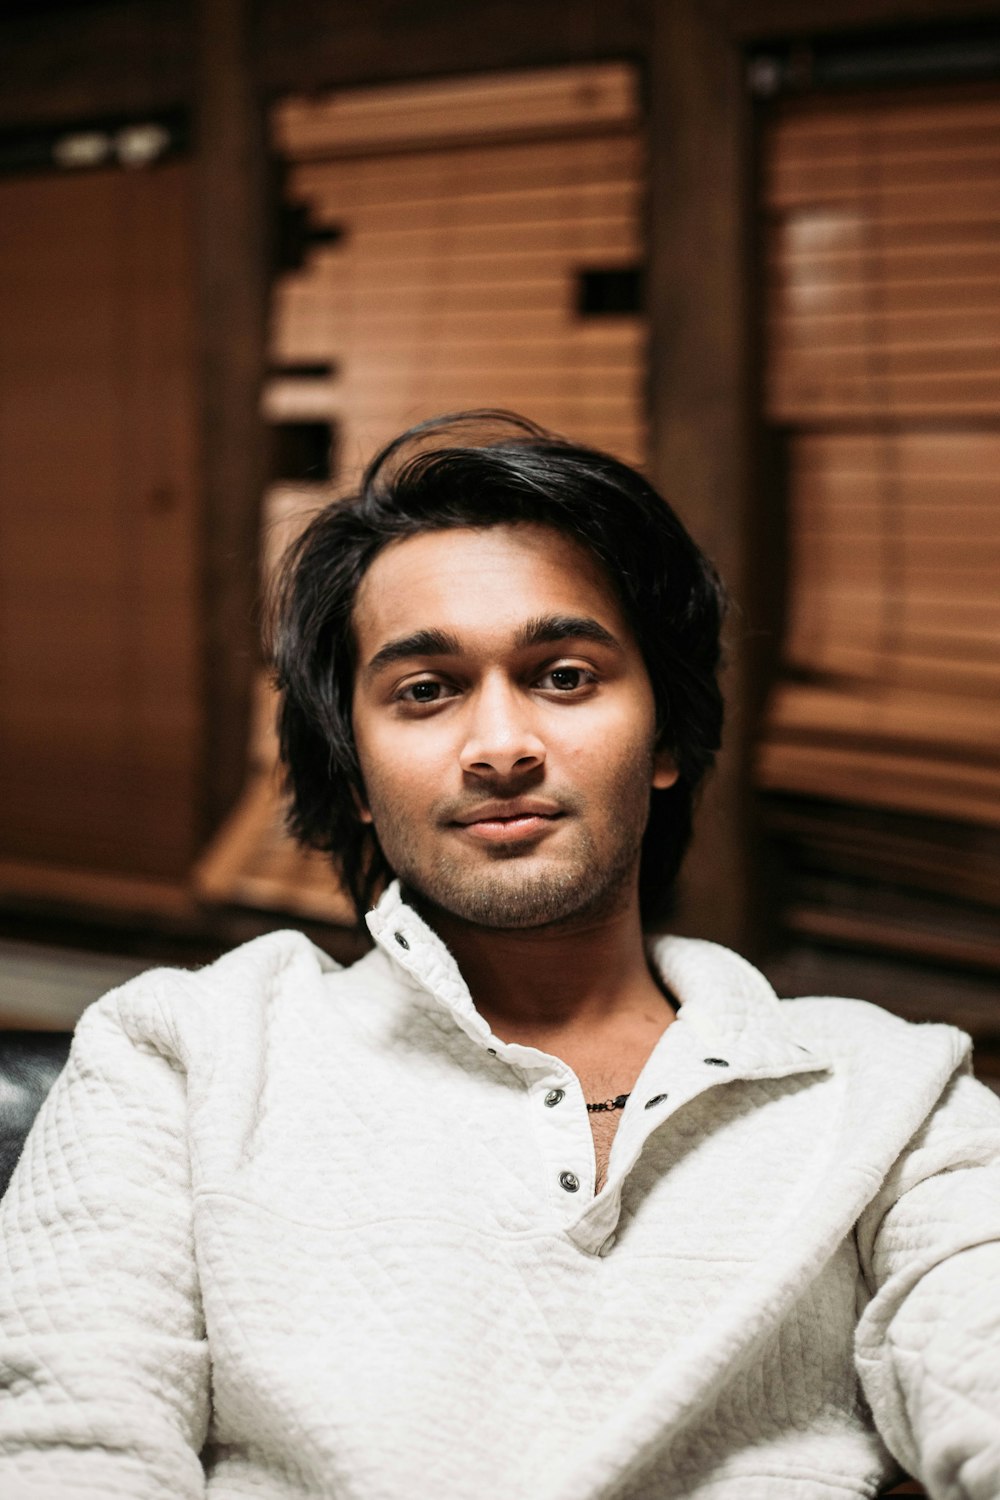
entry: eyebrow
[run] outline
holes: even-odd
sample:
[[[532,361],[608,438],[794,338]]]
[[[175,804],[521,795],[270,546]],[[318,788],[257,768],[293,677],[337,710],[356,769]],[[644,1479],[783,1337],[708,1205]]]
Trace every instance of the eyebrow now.
[[[535,646],[571,639],[585,640],[618,650],[622,649],[620,642],[593,617],[555,614],[535,617],[520,626],[515,636],[515,649],[522,650]],[[428,627],[389,641],[375,653],[365,668],[365,676],[372,677],[393,663],[418,657],[447,656],[460,655],[462,648],[458,636],[443,630]]]
[[[593,617],[555,614],[537,617],[525,623],[517,632],[516,645],[518,649],[569,639],[580,639],[621,650],[621,643]]]
[[[438,629],[422,629],[405,636],[389,641],[376,652],[365,668],[365,676],[373,676],[386,667],[396,662],[422,656],[456,655],[460,653],[461,647],[458,638],[452,634]]]

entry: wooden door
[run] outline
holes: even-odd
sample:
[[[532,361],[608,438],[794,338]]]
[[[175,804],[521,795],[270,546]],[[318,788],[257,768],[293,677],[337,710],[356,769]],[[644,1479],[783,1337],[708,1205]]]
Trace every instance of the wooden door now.
[[[183,875],[195,850],[200,747],[193,287],[189,167],[173,163],[142,171],[102,170],[71,176],[50,174],[0,180],[0,861],[170,879]]]

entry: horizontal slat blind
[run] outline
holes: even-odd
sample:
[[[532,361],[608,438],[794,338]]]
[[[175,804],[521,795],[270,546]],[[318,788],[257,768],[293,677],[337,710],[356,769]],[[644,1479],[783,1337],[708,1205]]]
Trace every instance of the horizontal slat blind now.
[[[293,158],[326,157],[348,151],[373,152],[392,148],[413,149],[443,141],[453,145],[463,141],[477,143],[494,134],[507,139],[553,132],[557,134],[617,125],[635,116],[635,77],[631,68],[609,65],[465,77],[368,89],[345,90],[324,98],[292,98],[277,106],[274,118],[276,140],[284,155]]]
[[[976,92],[966,99],[884,100],[797,108],[775,123],[768,136],[764,174],[768,275],[767,416],[787,437],[791,555],[785,675],[772,696],[758,767],[765,788],[1000,827],[1000,763],[996,718],[1000,681],[1000,98]]]
[[[273,329],[276,364],[329,360],[338,373],[322,396],[285,381],[270,388],[268,414],[288,419],[303,398],[315,417],[325,399],[340,428],[342,450],[350,467],[407,425],[436,412],[483,405],[515,408],[550,426],[639,462],[645,443],[642,395],[645,332],[639,313],[586,318],[577,310],[578,276],[584,270],[629,270],[641,259],[642,159],[631,71],[617,66],[373,91],[283,111],[278,135],[292,155],[307,155],[290,171],[289,195],[310,205],[313,220],[343,230],[340,241],[316,252],[301,273],[285,277],[278,289]],[[354,154],[388,139],[412,148],[406,153]],[[561,136],[540,141],[523,138],[541,119]],[[435,149],[419,149],[431,137]]]
[[[768,407],[775,420],[792,423],[890,416],[907,419],[1000,415],[1000,98],[975,97],[966,101],[903,105],[893,100],[790,114],[772,132],[766,167],[766,209],[769,216],[769,318]]]
[[[935,693],[997,699],[1000,688],[1000,598],[994,584],[1000,570],[1000,431],[872,433],[868,434],[804,434],[793,444],[791,486],[796,499],[793,536],[794,596],[787,649],[790,663],[803,670]]]

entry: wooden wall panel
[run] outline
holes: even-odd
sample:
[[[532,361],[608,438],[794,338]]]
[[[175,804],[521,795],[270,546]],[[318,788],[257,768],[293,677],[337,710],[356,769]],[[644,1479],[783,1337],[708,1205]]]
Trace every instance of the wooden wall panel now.
[[[178,164],[143,173],[99,172],[71,179],[49,176],[0,182],[0,216],[5,226],[0,263],[0,541],[0,856],[155,876],[179,875],[193,855],[201,751],[197,571],[198,510],[194,434],[194,342],[188,169]]]

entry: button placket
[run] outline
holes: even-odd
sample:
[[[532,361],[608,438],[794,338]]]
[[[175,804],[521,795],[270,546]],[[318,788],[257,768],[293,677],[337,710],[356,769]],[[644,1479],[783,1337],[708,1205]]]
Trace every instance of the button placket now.
[[[578,1195],[587,1184],[591,1172],[580,1161],[581,1148],[586,1151],[588,1161],[593,1149],[588,1117],[581,1102],[579,1113],[575,1103],[575,1094],[570,1081],[558,1081],[559,1073],[554,1079],[550,1071],[548,1080],[540,1079],[534,1107],[544,1121],[540,1135],[540,1144],[548,1162],[552,1181],[560,1200]],[[570,1164],[576,1162],[575,1170]]]

